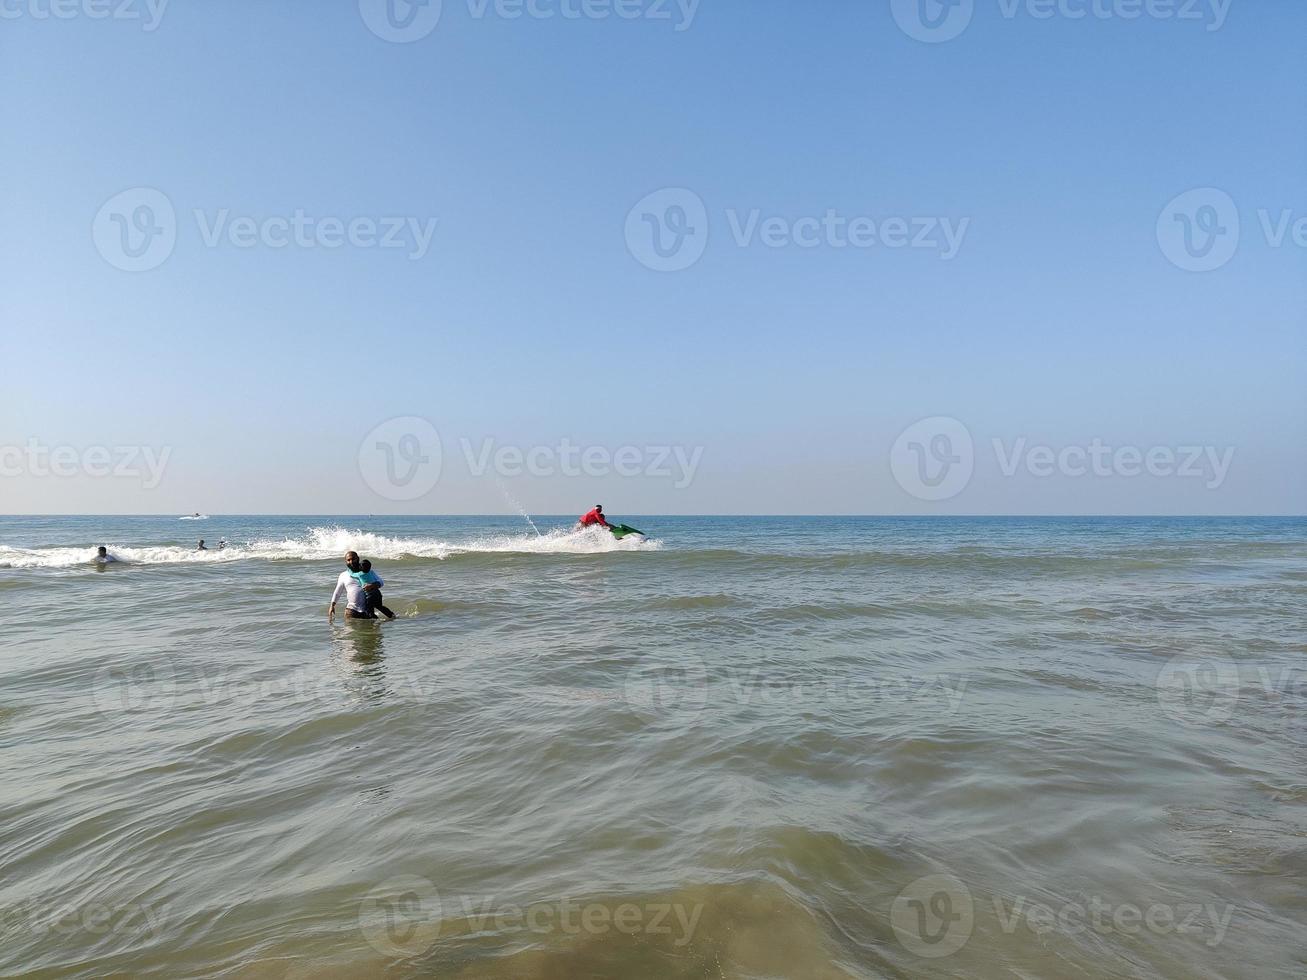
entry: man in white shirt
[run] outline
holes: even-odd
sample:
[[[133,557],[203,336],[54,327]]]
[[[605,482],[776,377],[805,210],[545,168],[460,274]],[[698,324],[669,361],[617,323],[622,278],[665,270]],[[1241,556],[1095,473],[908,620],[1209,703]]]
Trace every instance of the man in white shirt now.
[[[377,619],[375,613],[370,610],[364,594],[364,587],[353,574],[361,571],[360,559],[356,552],[350,551],[343,556],[348,569],[340,574],[331,598],[328,617],[332,622],[338,600],[343,596],[347,596],[347,605],[345,615],[346,619]]]

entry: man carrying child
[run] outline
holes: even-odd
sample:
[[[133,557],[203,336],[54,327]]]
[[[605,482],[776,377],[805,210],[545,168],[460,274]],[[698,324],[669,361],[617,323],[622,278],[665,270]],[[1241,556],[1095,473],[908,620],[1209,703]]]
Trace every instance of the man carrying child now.
[[[381,589],[385,582],[371,569],[371,562],[361,560],[356,552],[350,551],[345,554],[346,570],[339,575],[329,608],[329,621],[333,619],[337,602],[343,595],[347,597],[347,607],[345,613],[346,619],[377,619],[376,611],[380,610],[389,620],[394,618],[393,612],[384,605]]]

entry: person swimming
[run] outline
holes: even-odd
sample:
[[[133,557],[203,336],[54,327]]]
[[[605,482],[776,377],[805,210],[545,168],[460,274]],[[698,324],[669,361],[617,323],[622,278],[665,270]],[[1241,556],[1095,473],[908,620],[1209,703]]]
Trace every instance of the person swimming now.
[[[116,557],[108,553],[106,546],[98,546],[97,553],[93,560],[96,564],[104,564],[119,561]]]
[[[204,539],[200,539],[197,546],[196,550],[201,551],[208,550],[205,544]]]

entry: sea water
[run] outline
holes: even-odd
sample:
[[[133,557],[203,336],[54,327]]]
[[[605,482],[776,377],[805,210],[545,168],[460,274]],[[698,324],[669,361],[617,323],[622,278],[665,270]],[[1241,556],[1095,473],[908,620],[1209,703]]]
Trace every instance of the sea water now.
[[[523,518],[231,517],[0,518],[0,753],[0,974],[48,976],[401,977],[1293,977],[1307,972],[1307,521],[1299,519],[1096,519],[678,518],[621,515],[645,540],[572,530],[570,518]],[[373,560],[395,622],[327,622],[327,603],[348,547]],[[101,543],[120,561],[90,562]]]

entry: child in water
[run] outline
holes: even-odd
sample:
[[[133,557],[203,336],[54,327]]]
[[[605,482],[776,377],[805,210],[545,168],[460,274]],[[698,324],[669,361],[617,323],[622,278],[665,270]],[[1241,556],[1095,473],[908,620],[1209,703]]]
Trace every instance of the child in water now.
[[[384,582],[376,573],[372,572],[372,566],[370,561],[365,559],[361,562],[360,571],[351,574],[364,588],[364,596],[369,612],[381,611],[389,620],[395,618],[394,613],[384,605],[384,601],[380,589]],[[376,586],[369,590],[368,585]]]

